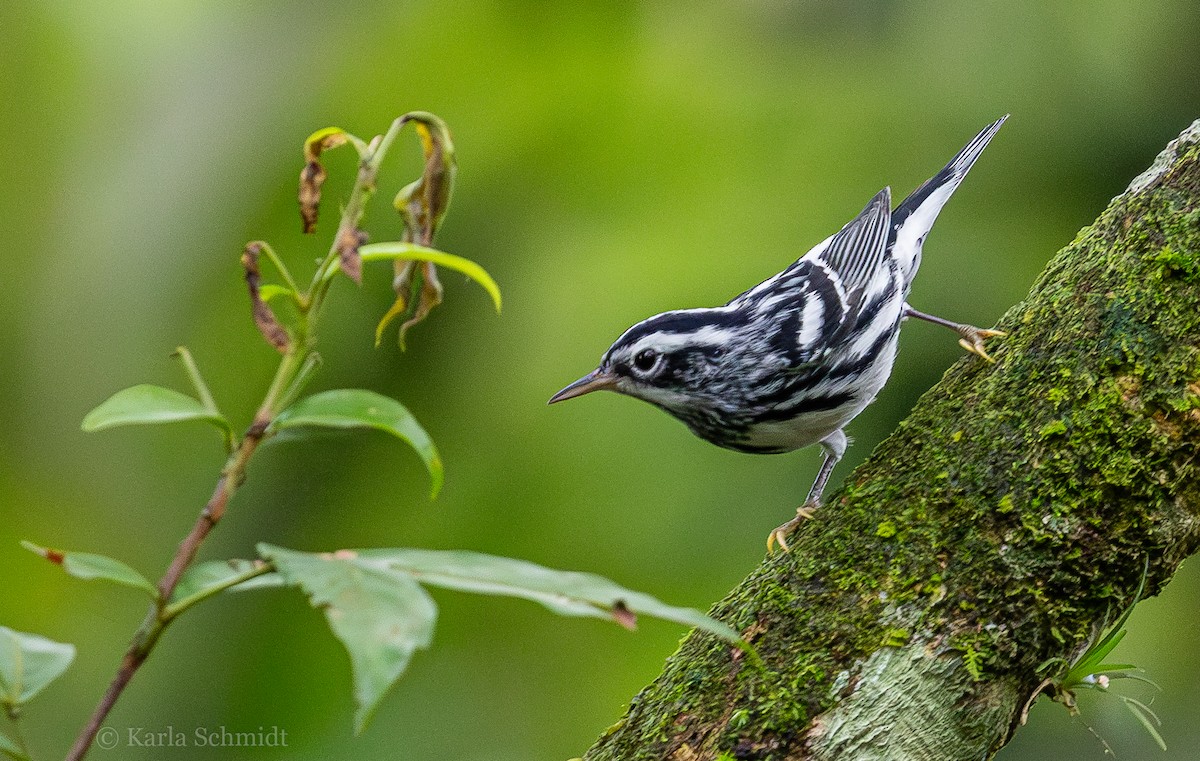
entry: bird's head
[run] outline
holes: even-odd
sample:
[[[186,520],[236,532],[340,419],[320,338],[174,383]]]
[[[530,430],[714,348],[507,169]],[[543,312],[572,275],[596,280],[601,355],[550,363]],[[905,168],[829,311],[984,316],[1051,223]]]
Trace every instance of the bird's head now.
[[[672,411],[702,403],[714,386],[713,380],[720,377],[720,370],[736,340],[735,323],[741,318],[735,313],[721,308],[676,311],[656,315],[630,328],[612,344],[595,370],[560,390],[548,402],[554,403],[599,390],[609,390],[635,397]]]

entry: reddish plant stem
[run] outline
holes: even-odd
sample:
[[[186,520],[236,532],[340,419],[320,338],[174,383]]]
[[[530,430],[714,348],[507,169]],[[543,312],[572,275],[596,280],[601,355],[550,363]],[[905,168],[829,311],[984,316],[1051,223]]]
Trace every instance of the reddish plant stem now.
[[[158,638],[172,619],[163,618],[161,614],[184,572],[194,560],[200,546],[225,513],[230,499],[243,480],[246,464],[263,439],[269,420],[259,419],[250,427],[238,448],[228,462],[216,484],[212,495],[201,512],[191,530],[181,543],[171,563],[158,584],[159,598],[151,607],[124,655],[118,670],[91,716],[68,753],[65,761],[79,761],[84,758],[113,707],[134,675],[147,658]]]

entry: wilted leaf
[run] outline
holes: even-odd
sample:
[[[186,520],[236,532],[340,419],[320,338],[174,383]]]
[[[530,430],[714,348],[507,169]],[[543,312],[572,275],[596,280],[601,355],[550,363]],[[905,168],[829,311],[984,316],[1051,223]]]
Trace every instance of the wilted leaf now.
[[[368,234],[362,230],[343,226],[338,232],[337,248],[341,270],[357,284],[361,284],[361,261],[358,249],[368,241]]]
[[[286,352],[290,345],[290,336],[261,295],[261,275],[258,265],[258,260],[262,252],[262,244],[255,241],[246,245],[241,260],[252,306],[252,314],[255,325],[266,340],[281,353]]]
[[[355,716],[355,733],[362,733],[380,701],[406,668],[415,650],[427,648],[431,642],[437,610],[429,595],[408,576],[379,565],[360,563],[352,552],[342,551],[330,554],[303,553],[260,543],[259,554],[273,562],[287,584],[301,587],[313,606],[322,609],[333,633],[346,648],[351,659],[356,707]]]
[[[75,656],[74,645],[56,642],[39,635],[18,632],[0,625],[0,704],[9,707],[20,706],[32,698],[66,670]]]
[[[87,414],[82,423],[82,430],[90,432],[123,425],[156,424],[195,420],[207,421],[225,432],[230,430],[229,423],[220,415],[208,409],[196,399],[174,390],[152,385],[142,384],[118,392]]]
[[[257,560],[232,559],[225,561],[208,561],[191,566],[183,574],[171,595],[170,603],[174,603],[204,591],[222,586],[232,579],[262,567],[264,562]],[[260,576],[256,576],[231,587],[226,591],[243,591],[260,588],[282,586],[283,582],[279,575],[274,573],[267,573]]]
[[[431,245],[435,233],[449,206],[456,170],[456,163],[453,145],[447,125],[437,116],[427,112],[412,112],[402,117],[402,122],[413,124],[421,141],[425,162],[421,178],[403,188],[394,200],[394,206],[400,212],[414,241],[425,246]]]
[[[416,290],[416,300],[412,307],[411,314],[400,326],[398,337],[400,348],[405,348],[407,330],[426,319],[433,308],[442,303],[444,291],[437,276],[436,268],[431,261],[420,262],[419,286]],[[398,316],[408,312],[404,294],[411,294],[414,289],[414,275],[418,270],[418,262],[408,261],[399,266],[394,283],[397,298],[393,305],[378,323],[376,330],[376,347],[380,344],[383,333],[391,322]],[[397,265],[401,264],[397,259]]]
[[[68,575],[85,580],[99,579],[142,590],[155,599],[158,595],[158,589],[139,572],[126,564],[113,558],[96,554],[64,551],[40,546],[27,541],[21,541],[22,546],[61,567]]]
[[[447,125],[435,115],[425,112],[411,112],[400,119],[402,123],[413,123],[421,142],[425,161],[421,178],[403,188],[392,202],[405,223],[404,242],[415,242],[426,247],[431,246],[437,228],[446,213],[451,199],[456,168],[453,145]],[[407,331],[425,319],[433,309],[442,302],[442,289],[434,266],[428,262],[423,263],[412,309],[408,310],[408,300],[413,294],[417,266],[414,261],[394,261],[393,287],[397,298],[376,328],[376,346],[380,343],[383,331],[398,316],[408,313],[409,317],[402,324],[399,331],[399,343],[403,349]]]
[[[304,148],[305,165],[300,175],[299,196],[299,203],[303,226],[303,232],[307,234],[314,232],[317,223],[322,184],[326,178],[326,172],[319,159],[322,152],[345,144],[351,137],[343,130],[335,126],[316,131],[306,139]]]
[[[517,597],[538,602],[558,614],[612,619],[629,628],[635,621],[635,615],[639,614],[700,628],[734,643],[742,641],[734,630],[694,609],[670,606],[651,596],[624,588],[603,577],[587,573],[554,570],[529,562],[465,551],[439,551],[401,548],[353,550],[360,563],[376,564],[407,573],[423,584],[483,594]]]
[[[394,435],[410,444],[424,462],[432,480],[432,497],[441,489],[444,474],[442,462],[432,440],[407,409],[395,400],[377,393],[360,389],[343,389],[323,392],[301,399],[278,414],[269,428],[269,432],[308,426],[335,428],[374,428]]]

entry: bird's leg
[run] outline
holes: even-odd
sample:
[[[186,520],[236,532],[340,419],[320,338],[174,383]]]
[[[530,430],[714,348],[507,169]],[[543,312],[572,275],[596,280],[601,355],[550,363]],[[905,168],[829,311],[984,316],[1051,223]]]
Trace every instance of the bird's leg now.
[[[820,505],[820,499],[832,471],[844,453],[847,445],[847,439],[843,431],[838,430],[821,441],[824,457],[822,464],[805,501],[797,510],[796,517],[779,526],[769,534],[767,542],[768,553],[773,552],[773,546],[776,542],[784,552],[790,551],[785,539],[799,526],[802,521],[811,518],[814,512]]]
[[[990,362],[995,362],[987,353],[984,347],[984,342],[987,338],[1005,336],[1005,332],[989,329],[981,329],[971,325],[961,324],[918,311],[906,303],[903,314],[904,318],[911,317],[923,320],[955,330],[961,336],[959,343],[964,349]]]

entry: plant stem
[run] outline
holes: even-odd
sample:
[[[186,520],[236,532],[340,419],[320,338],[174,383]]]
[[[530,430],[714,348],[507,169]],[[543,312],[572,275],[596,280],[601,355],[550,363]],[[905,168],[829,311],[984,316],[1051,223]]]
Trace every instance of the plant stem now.
[[[346,233],[355,234],[365,211],[365,205],[374,191],[378,166],[407,119],[401,117],[394,121],[386,134],[373,142],[360,162],[357,178],[329,252],[316,270],[308,293],[299,294],[299,303],[309,305],[301,310],[291,346],[281,359],[279,366],[249,429],[227,460],[211,496],[158,584],[159,599],[150,609],[127,649],[115,676],[66,757],[66,761],[80,761],[87,753],[104,721],[130,681],[153,649],[164,630],[182,611],[228,587],[211,590],[208,594],[197,594],[171,605],[166,605],[184,572],[194,560],[201,544],[223,516],[230,500],[244,480],[247,466],[282,406],[288,403],[307,373],[315,367],[312,361],[316,321],[332,280],[324,275],[339,259],[339,242]],[[189,354],[182,348],[180,354],[204,404],[215,406]],[[282,262],[267,245],[263,249],[293,289],[295,285]],[[356,141],[361,156],[364,152],[360,141]],[[253,572],[247,579],[262,574]],[[246,579],[236,579],[230,586]]]
[[[218,584],[195,593],[163,608],[159,618],[165,622],[169,622],[180,614],[194,605],[248,580],[273,572],[276,568],[272,562],[262,562],[249,570],[231,577]]]
[[[160,601],[152,605],[126,651],[117,672],[95,710],[66,757],[67,761],[77,761],[85,756],[107,716],[129,682],[153,649],[164,629],[174,618],[164,618],[163,601],[168,600],[183,573],[194,559],[200,545],[224,514],[229,501],[244,478],[246,465],[264,437],[269,420],[263,421],[260,414],[245,435],[240,446],[229,459],[210,498],[158,584]],[[288,354],[280,364],[280,373],[287,365]]]
[[[212,394],[203,378],[195,361],[189,350],[184,346],[178,346],[174,353],[179,357],[183,364],[186,372],[201,402],[207,410],[215,414],[221,414]]]
[[[298,298],[301,292],[298,286],[287,267],[271,246],[265,242],[261,242],[262,250],[283,278],[286,284]]]
[[[237,444],[233,430],[220,411],[211,392],[203,378],[195,361],[189,350],[184,346],[178,346],[173,354],[181,359],[187,374],[203,406],[211,413],[220,419],[227,452],[232,453],[235,449]]]
[[[26,759],[32,761],[33,757],[20,722],[21,715],[19,709],[15,707],[6,707],[6,714],[11,723],[12,727],[13,740]]]

